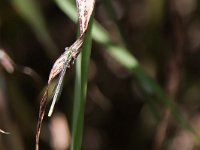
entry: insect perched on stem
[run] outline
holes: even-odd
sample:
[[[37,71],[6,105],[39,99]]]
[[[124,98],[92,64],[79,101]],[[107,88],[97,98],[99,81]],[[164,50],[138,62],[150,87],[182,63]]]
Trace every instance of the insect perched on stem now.
[[[72,50],[68,48],[65,49],[68,55],[67,54],[67,58],[65,58],[61,61],[63,61],[63,65],[62,70],[58,79],[58,81],[53,97],[52,103],[49,111],[48,114],[49,118],[52,115],[55,104],[59,98],[61,94],[62,90],[62,88],[64,81],[63,83],[64,78],[67,68],[71,67],[70,66],[71,59],[73,59],[72,52]]]
[[[42,123],[45,114],[45,110],[47,105],[48,94],[48,90],[51,82],[57,75],[59,75],[57,84],[53,93],[53,99],[48,114],[49,118],[52,114],[55,104],[59,97],[61,93],[65,74],[66,73],[66,69],[70,67],[74,62],[80,52],[80,47],[82,46],[85,34],[87,30],[89,21],[94,8],[95,0],[76,0],[76,2],[78,13],[79,19],[80,35],[78,39],[68,48],[66,48],[64,53],[57,59],[52,68],[49,77],[48,84],[40,103],[39,117],[38,119],[36,137],[36,150],[40,149],[39,148],[39,140]]]
[[[54,64],[52,69],[50,73],[48,84],[50,84],[51,80],[58,74],[60,73],[60,75],[58,79],[58,83],[57,84],[54,92],[53,97],[52,103],[48,114],[49,118],[51,116],[56,102],[59,98],[62,90],[63,82],[66,71],[66,69],[70,67],[74,62],[74,61],[80,52],[80,50],[79,50],[83,42],[82,41],[82,37],[78,39],[72,46],[68,48],[68,47],[65,48],[65,52],[60,56]]]

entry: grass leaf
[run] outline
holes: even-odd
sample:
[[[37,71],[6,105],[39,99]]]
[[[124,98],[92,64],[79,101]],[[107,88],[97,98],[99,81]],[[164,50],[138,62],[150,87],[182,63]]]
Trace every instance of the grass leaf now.
[[[93,20],[93,16],[90,20],[90,22],[85,36],[84,41],[82,48],[82,52],[78,58],[77,62],[76,63],[76,77],[75,82],[74,101],[73,108],[72,127],[72,139],[71,150],[80,150],[81,148],[82,140],[83,128],[84,114],[85,102],[87,87],[87,76],[91,50],[91,40],[92,42],[91,33]]]
[[[112,42],[111,38],[107,32],[98,22],[94,21],[94,23],[92,31],[92,38],[97,42],[105,47],[108,53],[109,54],[125,67],[133,72],[133,74],[137,79],[144,90],[150,95],[154,95],[156,98],[157,103],[159,103],[168,108],[169,108],[172,113],[172,114],[176,119],[180,126],[190,131],[195,139],[199,142],[200,140],[199,136],[194,130],[186,119],[184,118],[179,110],[175,104],[168,98],[163,90],[154,79],[153,79],[143,70],[139,64],[137,59],[123,46]],[[55,0],[56,3],[71,20],[74,21],[77,19],[77,16],[74,16],[75,8],[74,4],[69,0]],[[79,96],[81,95],[76,95]]]
[[[11,2],[18,12],[23,18],[25,20],[26,20],[33,29],[39,41],[44,47],[46,51],[47,56],[52,59],[53,58],[56,56],[58,56],[57,50],[58,50],[51,37],[48,32],[44,17],[43,18],[42,12],[37,1],[35,0],[12,0]]]

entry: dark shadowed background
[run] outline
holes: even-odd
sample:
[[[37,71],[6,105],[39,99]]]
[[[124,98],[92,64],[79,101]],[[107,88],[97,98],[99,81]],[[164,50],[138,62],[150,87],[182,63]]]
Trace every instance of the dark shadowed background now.
[[[88,87],[85,111],[82,150],[199,150],[200,139],[197,134],[200,133],[200,30],[200,1],[196,0],[102,0],[96,0],[95,19],[102,25],[109,36],[111,43],[103,44],[97,40],[93,40],[88,77]],[[0,69],[0,129],[12,133],[8,135],[0,134],[0,150],[30,150],[35,148],[35,142],[36,124],[38,119],[39,103],[47,83],[50,70],[54,62],[64,51],[65,47],[69,46],[76,40],[77,32],[77,25],[61,9],[56,0],[0,0],[0,46],[15,63],[14,72],[10,73],[6,71],[6,66],[1,65]],[[67,70],[63,91],[51,118],[45,117],[41,135],[41,150],[64,150],[69,148],[74,91],[75,65]],[[134,57],[139,61],[140,69],[133,71],[108,53],[111,44],[124,47],[130,52],[130,57]],[[154,83],[161,88],[161,91],[154,89]],[[146,80],[145,76],[150,77],[151,81]],[[130,61],[125,56],[124,62]],[[1,64],[4,58],[0,55]],[[97,34],[101,40],[106,40]],[[31,67],[25,69],[23,66]]]

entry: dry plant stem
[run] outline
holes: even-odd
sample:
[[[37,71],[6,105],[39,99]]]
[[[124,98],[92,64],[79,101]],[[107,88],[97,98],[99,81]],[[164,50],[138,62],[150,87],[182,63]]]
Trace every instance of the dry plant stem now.
[[[39,117],[37,126],[36,141],[36,150],[39,150],[39,139],[41,130],[42,122],[44,117],[45,111],[47,105],[48,91],[51,80],[58,74],[60,74],[59,80],[56,86],[56,89],[53,96],[53,100],[49,111],[48,116],[51,116],[54,108],[54,106],[57,100],[58,99],[62,89],[63,80],[66,72],[66,69],[70,67],[74,62],[80,52],[80,47],[82,46],[84,35],[82,35],[73,45],[68,48],[66,48],[66,50],[55,63],[51,71],[47,87],[40,103]],[[57,67],[56,65],[60,65],[60,62],[62,62],[62,65]],[[59,72],[60,71],[62,72]]]
[[[79,54],[80,52],[80,48],[82,45],[85,33],[88,27],[88,24],[94,8],[95,0],[76,0],[77,7],[79,19],[80,33],[80,37],[68,48],[66,48],[66,51],[57,59],[52,68],[49,76],[48,85],[43,96],[40,104],[39,117],[37,126],[36,141],[36,150],[40,149],[39,148],[39,139],[42,123],[44,116],[47,103],[48,94],[48,90],[51,82],[59,73],[60,75],[58,82],[56,86],[56,89],[53,94],[53,99],[52,104],[49,111],[48,115],[51,116],[55,104],[61,92],[62,88],[63,81],[66,70],[68,68],[72,65]]]
[[[15,71],[19,71],[19,72],[29,76],[34,80],[38,87],[41,87],[41,83],[42,81],[41,77],[36,73],[38,72],[35,72],[32,68],[20,65],[15,63],[6,52],[4,49],[0,49],[0,62],[1,66],[3,66],[6,71],[11,74],[12,73]]]
[[[42,123],[42,121],[44,117],[46,107],[47,103],[47,100],[46,100],[48,96],[48,86],[47,88],[40,103],[39,116],[37,127],[36,140],[36,150],[39,150],[39,139]]]
[[[184,35],[181,33],[184,33],[183,26],[182,22],[180,17],[175,10],[177,9],[175,7],[174,9],[174,4],[173,0],[168,0],[169,10],[169,12],[171,20],[170,19],[172,33],[169,38],[171,38],[173,42],[171,43],[172,45],[172,51],[171,56],[167,63],[168,63],[167,66],[165,74],[166,79],[164,87],[167,94],[171,100],[176,101],[176,95],[178,90],[180,74],[180,67],[182,60],[182,58],[183,40]],[[169,126],[171,115],[171,111],[167,108],[166,108],[163,113],[163,117],[164,116],[159,125],[156,132],[155,137],[154,150],[162,150],[163,148],[163,144],[166,137],[167,130]]]

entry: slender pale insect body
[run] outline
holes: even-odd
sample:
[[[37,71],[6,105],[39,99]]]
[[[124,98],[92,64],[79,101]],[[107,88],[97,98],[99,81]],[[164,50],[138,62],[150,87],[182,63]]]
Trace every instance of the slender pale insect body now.
[[[72,62],[74,61],[76,57],[79,52],[79,48],[80,48],[83,42],[82,39],[79,38],[72,46],[68,48],[67,46],[65,49],[66,52],[62,60],[63,61],[62,66],[63,66],[62,68],[62,72],[61,70],[60,74],[56,88],[54,93],[52,102],[48,115],[50,117],[52,115],[55,104],[61,93],[63,84],[63,81],[66,71],[67,68],[70,67],[70,63],[74,63]],[[52,78],[52,76],[49,81],[49,84],[50,82]]]
[[[68,52],[65,59],[62,61],[64,61],[63,66],[63,68],[60,74],[58,81],[53,97],[52,103],[49,111],[48,114],[49,117],[52,115],[54,107],[56,102],[59,98],[62,90],[63,84],[65,82],[63,82],[66,71],[70,64],[69,63],[71,62],[72,56],[72,50],[68,48],[64,49],[67,51],[68,51]]]

